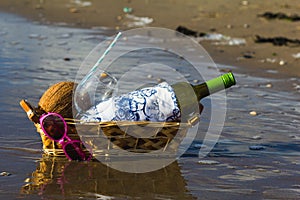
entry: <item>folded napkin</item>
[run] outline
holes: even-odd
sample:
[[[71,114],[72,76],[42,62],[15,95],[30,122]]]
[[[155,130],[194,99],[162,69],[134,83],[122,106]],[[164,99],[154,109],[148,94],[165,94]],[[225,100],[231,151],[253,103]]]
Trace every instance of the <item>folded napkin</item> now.
[[[155,86],[143,88],[132,92],[115,97],[113,97],[94,106],[88,110],[82,115],[81,120],[90,122],[93,121],[148,121],[160,122],[167,121],[177,121],[180,117],[180,112],[176,98],[175,92],[171,86],[167,82],[163,82]]]

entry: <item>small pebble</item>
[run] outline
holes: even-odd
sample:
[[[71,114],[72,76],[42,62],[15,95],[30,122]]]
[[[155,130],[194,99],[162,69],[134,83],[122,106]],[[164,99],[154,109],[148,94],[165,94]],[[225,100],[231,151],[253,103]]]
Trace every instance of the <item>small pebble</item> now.
[[[259,140],[263,138],[259,135],[255,135],[257,136],[253,136],[252,139],[257,140]]]
[[[70,8],[69,12],[72,13],[79,13],[79,10],[76,8]]]
[[[161,83],[165,81],[165,80],[161,78],[157,78],[157,83]]]
[[[123,19],[122,16],[117,16],[117,20],[120,21]]]
[[[8,172],[2,172],[1,171],[0,176],[9,176],[12,175]]]
[[[245,0],[240,3],[244,6],[250,5],[249,4],[249,2]]]
[[[184,77],[188,78],[189,77],[192,75],[188,73],[183,75],[185,76]]]
[[[232,29],[233,27],[233,26],[229,24],[225,27],[227,27],[227,29]]]
[[[253,150],[263,150],[266,148],[264,146],[258,145],[253,145],[248,147],[250,148],[248,149]]]
[[[249,28],[251,26],[248,24],[244,24],[243,27],[245,28]]]
[[[268,83],[270,84],[266,84],[266,88],[271,88],[272,86],[272,84]]]
[[[249,114],[252,116],[256,116],[257,114],[257,112],[255,111],[251,111]]]
[[[256,170],[256,171],[261,172],[266,172],[267,170],[263,168],[259,168],[257,169]]]
[[[193,80],[193,83],[199,83],[199,80],[195,80],[197,79]]]
[[[148,75],[147,76],[148,79],[150,79],[154,77],[150,74]]]
[[[202,160],[198,161],[198,164],[205,165],[215,165],[220,163],[220,162],[212,160]]]
[[[277,173],[281,173],[281,171],[277,169],[278,170],[272,170],[272,172]]]
[[[279,62],[279,66],[280,65],[282,66],[286,64],[286,62],[282,60]]]
[[[37,39],[41,36],[38,34],[30,34],[28,37],[31,39]]]

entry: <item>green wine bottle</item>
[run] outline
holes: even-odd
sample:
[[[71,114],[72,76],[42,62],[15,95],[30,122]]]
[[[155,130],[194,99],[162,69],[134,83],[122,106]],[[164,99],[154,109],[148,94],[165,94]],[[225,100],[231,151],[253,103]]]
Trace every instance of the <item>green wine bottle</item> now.
[[[196,85],[191,85],[190,83],[184,82],[179,82],[172,85],[172,87],[174,90],[181,113],[182,117],[187,116],[188,116],[198,110],[198,105],[200,100],[212,94],[230,87],[236,84],[236,82],[234,76],[231,72],[230,72],[210,80],[206,82]]]
[[[199,101],[203,98],[211,94],[229,87],[235,84],[235,80],[232,73],[228,73],[221,76],[198,85],[194,86],[186,82],[180,82],[170,85],[166,82],[163,82],[158,85],[152,87],[148,87],[114,97],[100,103],[86,111],[86,113],[81,115],[81,120],[86,121],[163,121],[180,120],[184,122],[188,120],[199,111]]]

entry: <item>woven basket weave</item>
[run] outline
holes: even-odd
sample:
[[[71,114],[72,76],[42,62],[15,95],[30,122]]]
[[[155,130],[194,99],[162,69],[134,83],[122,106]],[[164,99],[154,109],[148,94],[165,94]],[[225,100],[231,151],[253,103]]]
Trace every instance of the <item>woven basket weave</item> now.
[[[157,150],[164,151],[169,150],[176,151],[180,143],[186,135],[188,128],[192,127],[199,119],[198,116],[186,123],[174,122],[132,122],[128,121],[114,122],[101,122],[97,123],[89,122],[82,122],[70,120],[65,120],[70,124],[75,124],[77,130],[84,139],[85,143],[92,147],[94,149],[105,150],[120,149],[137,153],[146,153]]]

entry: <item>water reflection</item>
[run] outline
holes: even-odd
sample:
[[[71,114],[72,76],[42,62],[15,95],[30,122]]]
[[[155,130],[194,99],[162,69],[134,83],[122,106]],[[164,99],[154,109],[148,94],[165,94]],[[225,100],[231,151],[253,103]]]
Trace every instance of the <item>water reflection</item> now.
[[[71,197],[75,199],[79,198],[90,199],[126,199],[130,198],[151,199],[195,199],[186,189],[186,182],[181,174],[181,169],[177,162],[175,162],[164,168],[153,172],[137,174],[121,172],[108,167],[99,162],[70,162],[63,158],[57,157],[51,157],[44,155],[37,164],[37,168],[26,181],[27,183],[22,187],[21,192],[23,195],[30,194],[36,194],[42,196],[43,199],[67,198]]]

